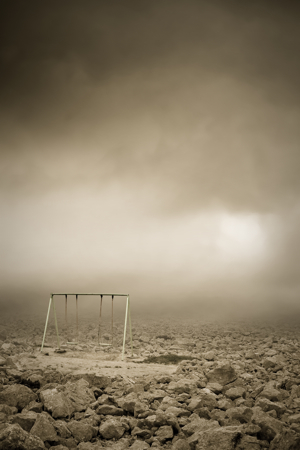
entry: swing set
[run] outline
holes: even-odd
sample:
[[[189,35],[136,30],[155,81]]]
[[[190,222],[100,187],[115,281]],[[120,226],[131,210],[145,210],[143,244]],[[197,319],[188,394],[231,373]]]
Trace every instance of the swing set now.
[[[132,330],[131,326],[130,303],[130,298],[129,294],[118,294],[96,293],[51,293],[50,298],[46,320],[43,338],[41,348],[41,353],[44,346],[46,333],[50,314],[51,306],[53,307],[53,311],[56,331],[57,337],[58,347],[60,350],[60,343],[57,320],[54,298],[54,296],[65,296],[65,323],[67,335],[68,338],[68,313],[67,304],[68,296],[75,296],[76,300],[76,323],[77,341],[78,341],[78,296],[100,296],[100,308],[98,324],[98,346],[113,346],[113,340],[114,336],[113,331],[113,313],[114,297],[126,297],[126,302],[125,319],[123,339],[122,354],[122,362],[124,358],[126,337],[127,326],[127,322],[129,318],[129,325],[131,348],[131,353],[133,357]],[[105,296],[111,297],[112,302],[111,315],[111,343],[101,343],[101,329],[102,307],[102,301]],[[78,342],[66,342],[69,344],[77,344]]]

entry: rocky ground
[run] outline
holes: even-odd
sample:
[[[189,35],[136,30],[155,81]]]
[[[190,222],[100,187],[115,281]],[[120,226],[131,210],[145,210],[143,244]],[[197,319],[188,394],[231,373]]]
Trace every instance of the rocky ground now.
[[[60,329],[62,353],[58,353],[54,326],[50,325],[44,350],[40,352],[43,330],[43,320],[5,319],[0,326],[0,450],[18,449],[35,450],[49,448],[59,450],[75,449],[88,450],[102,448],[144,450],[150,447],[180,450],[278,450],[300,450],[300,367],[299,328],[295,326],[254,323],[202,323],[198,321],[161,320],[144,322],[134,321],[133,334],[133,359],[128,344],[125,360],[121,361],[122,338],[123,328],[121,322],[114,325],[114,347],[97,345],[98,328],[87,321],[80,324],[78,342],[75,328]],[[111,338],[108,327],[101,337],[108,344]]]

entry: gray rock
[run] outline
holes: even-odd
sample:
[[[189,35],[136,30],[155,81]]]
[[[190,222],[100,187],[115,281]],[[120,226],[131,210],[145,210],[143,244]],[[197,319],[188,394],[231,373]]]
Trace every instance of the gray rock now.
[[[172,448],[172,450],[190,450],[190,445],[186,439],[177,439],[173,445]]]
[[[279,418],[284,412],[285,412],[286,408],[284,404],[280,402],[273,402],[269,400],[266,398],[258,398],[255,403],[255,406],[257,406],[261,408],[264,412],[275,410]]]
[[[39,437],[43,442],[48,441],[54,442],[58,442],[58,437],[55,429],[52,423],[51,418],[47,413],[42,413],[37,415],[37,418],[34,425],[31,429],[30,433],[35,436]]]
[[[15,407],[10,406],[6,404],[0,404],[0,413],[3,413],[7,415],[12,415],[17,413],[18,411],[19,410]]]
[[[199,434],[198,441],[196,446],[196,450],[232,450],[236,449],[237,442],[241,439],[242,435],[241,430],[237,427],[229,427],[231,426],[214,429],[210,429]]]
[[[258,434],[259,439],[267,440],[269,442],[273,440],[277,433],[281,433],[283,428],[283,424],[278,420],[272,417],[255,406],[252,410],[253,410],[253,415],[251,419],[252,422],[257,425],[262,429]]]
[[[191,436],[195,433],[203,431],[213,426],[212,424],[216,421],[209,421],[198,416],[196,418],[192,420],[189,424],[185,425],[182,429],[183,433],[187,436]],[[217,427],[216,422],[215,424]]]
[[[44,450],[45,448],[43,441],[39,438],[31,435],[24,430],[17,424],[13,424],[11,425],[7,425],[4,429],[0,430],[0,450]]]
[[[261,447],[260,442],[256,437],[252,436],[245,435],[244,437],[243,435],[237,447],[235,448],[238,450],[261,450]]]
[[[165,425],[161,427],[155,432],[155,434],[160,442],[164,442],[169,439],[172,439],[174,434],[173,435],[173,430],[172,426],[166,425]]]
[[[269,450],[298,450],[300,447],[300,435],[290,430],[285,430],[281,433],[277,434],[273,440],[270,445]]]
[[[19,411],[26,407],[31,401],[35,401],[37,399],[37,395],[33,391],[27,387],[22,385],[18,385],[14,384],[6,387],[0,392],[0,403],[7,404],[5,405],[16,407]]]
[[[214,361],[215,359],[215,353],[213,351],[210,351],[206,352],[201,354],[203,355],[201,355],[205,360],[210,361]]]
[[[110,419],[100,425],[99,430],[100,435],[105,439],[120,439],[123,435],[125,431],[125,428],[118,420],[114,419]]]
[[[140,440],[136,440],[129,448],[131,449],[129,450],[147,450],[150,446],[149,444],[145,442]]]
[[[235,370],[229,363],[221,365],[221,366],[214,369],[206,374],[207,377],[209,382],[218,383],[224,386],[236,380],[237,379],[237,375]]]
[[[151,431],[147,429],[142,429],[138,427],[136,427],[132,430],[131,435],[133,436],[137,436],[138,438],[145,439],[145,440],[150,438],[152,435]]]
[[[245,397],[246,391],[243,387],[239,386],[235,387],[233,387],[227,390],[225,394],[226,396],[232,400],[234,400],[240,397],[246,398]]]
[[[101,405],[97,408],[96,413],[100,415],[102,414],[105,415],[116,415],[120,416],[124,413],[123,409],[117,407],[113,405]]]
[[[72,420],[67,425],[68,428],[77,442],[85,442],[89,441],[94,437],[96,436],[98,432],[97,428],[95,428],[90,425],[80,421]]]
[[[64,393],[57,390],[57,388],[52,389],[46,389],[40,393],[40,398],[44,407],[47,412],[51,413],[53,418],[61,418],[70,417],[75,411],[75,407],[73,403]]]
[[[59,437],[63,438],[64,439],[70,438],[72,434],[71,433],[67,426],[66,422],[65,422],[61,420],[55,420],[55,424],[54,422],[53,425]]]
[[[117,401],[118,406],[125,411],[132,413],[134,413],[134,409],[138,401],[137,394],[133,392],[126,396],[119,399]]]
[[[31,429],[35,423],[35,422],[37,418],[37,413],[30,411],[24,411],[24,410],[20,413],[15,415],[10,419],[10,423],[15,424],[19,424],[25,431],[30,432]]]
[[[271,401],[279,401],[282,399],[282,395],[280,391],[271,387],[268,386],[263,389],[263,390],[259,395],[260,398],[266,398]]]
[[[251,408],[241,406],[239,407],[235,407],[231,408],[226,411],[226,416],[230,418],[232,420],[238,420],[241,424],[250,422],[253,414],[253,412]]]

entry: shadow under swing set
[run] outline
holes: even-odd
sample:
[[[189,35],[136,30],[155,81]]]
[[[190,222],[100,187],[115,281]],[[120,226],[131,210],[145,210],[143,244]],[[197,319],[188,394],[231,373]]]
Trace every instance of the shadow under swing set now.
[[[67,305],[68,295],[76,296],[76,320],[77,340],[78,342],[78,296],[100,296],[100,308],[98,324],[98,346],[112,346],[114,337],[113,330],[113,313],[114,297],[126,297],[126,301],[125,320],[123,337],[122,354],[122,362],[124,358],[126,337],[127,325],[129,319],[129,327],[131,347],[131,354],[133,357],[132,330],[131,326],[130,303],[130,298],[129,294],[88,293],[51,293],[49,303],[44,332],[41,348],[41,353],[44,346],[46,333],[50,314],[51,306],[53,307],[53,311],[56,331],[57,337],[58,347],[60,350],[60,343],[57,320],[54,298],[54,296],[65,296],[65,324],[68,337],[68,328]],[[111,343],[101,343],[101,326],[102,306],[103,296],[111,297],[112,302],[111,317],[111,337],[112,335]],[[66,342],[69,344],[77,344],[77,342]]]

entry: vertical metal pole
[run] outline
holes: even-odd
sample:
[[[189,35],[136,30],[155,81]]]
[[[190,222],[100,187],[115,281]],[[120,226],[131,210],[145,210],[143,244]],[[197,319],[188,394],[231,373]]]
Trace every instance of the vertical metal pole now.
[[[52,300],[52,293],[50,297],[49,303],[46,319],[44,332],[43,337],[41,348],[41,352],[42,352],[44,344],[46,333],[49,317],[50,311]]]
[[[112,337],[112,346],[113,344],[113,305],[114,295],[112,295],[112,320],[111,325],[112,331],[111,329]]]
[[[98,345],[100,345],[101,335],[101,323],[102,307],[102,299],[103,297],[101,293],[100,295],[100,311],[99,315],[98,332]]]
[[[57,336],[58,348],[60,348],[60,343],[58,329],[57,319],[56,314],[55,305],[54,298],[52,298],[53,309],[55,322],[56,332]]]
[[[66,339],[68,342],[68,326],[67,311],[67,293],[65,296],[65,321],[66,335]]]
[[[131,344],[131,354],[133,357],[133,349],[132,334],[131,319],[130,302],[130,298],[128,295],[128,305],[129,321],[130,336]]]
[[[121,358],[123,362],[125,349],[126,335],[127,322],[128,308],[129,299],[127,296],[126,304],[125,319],[124,330],[123,341],[122,358]]]
[[[78,341],[78,337],[79,333],[78,328],[78,294],[76,294],[76,320],[77,336],[77,343]]]

